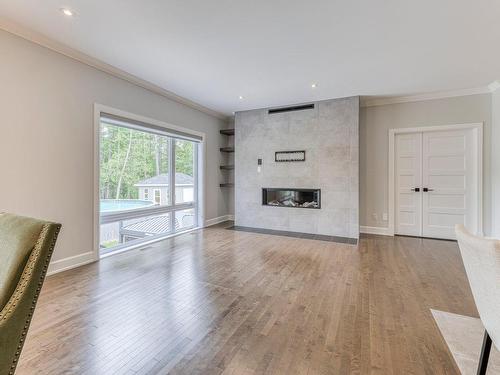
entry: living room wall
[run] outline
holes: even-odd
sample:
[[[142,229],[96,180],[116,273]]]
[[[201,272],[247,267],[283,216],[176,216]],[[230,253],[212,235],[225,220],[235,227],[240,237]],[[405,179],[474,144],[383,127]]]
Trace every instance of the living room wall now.
[[[388,213],[388,129],[458,124],[483,122],[484,126],[483,165],[483,227],[485,234],[491,234],[491,112],[491,94],[478,94],[440,99],[366,107],[362,107],[360,111],[360,222],[362,232],[366,227],[384,230],[389,223],[384,218],[384,213]]]
[[[206,197],[205,220],[213,219],[229,214],[227,196],[219,187],[221,176],[219,168],[221,157],[219,149],[224,142],[218,130],[226,126],[226,121],[174,101],[9,33],[0,29],[0,80],[1,84],[0,97],[1,120],[0,149],[0,168],[2,172],[0,187],[0,210],[60,222],[63,227],[53,258],[52,269],[62,269],[92,260],[93,234],[93,209],[94,127],[93,120],[94,102],[122,110],[206,133]]]
[[[490,140],[491,146],[491,194],[491,211],[492,216],[491,231],[491,235],[497,238],[500,238],[500,147],[498,147],[498,140],[500,140],[500,88],[496,87],[495,91],[491,94],[492,110],[492,122],[491,127],[492,127]]]
[[[316,102],[313,109],[289,112],[269,114],[267,109],[239,112],[235,115],[235,217],[236,225],[250,227],[353,238],[359,238],[359,194],[358,162],[359,144],[359,96]],[[321,209],[314,209],[267,206],[262,204],[262,188],[292,188],[321,189]],[[275,151],[305,150],[306,157],[304,162],[275,162]],[[261,172],[257,170],[257,159],[262,159]]]

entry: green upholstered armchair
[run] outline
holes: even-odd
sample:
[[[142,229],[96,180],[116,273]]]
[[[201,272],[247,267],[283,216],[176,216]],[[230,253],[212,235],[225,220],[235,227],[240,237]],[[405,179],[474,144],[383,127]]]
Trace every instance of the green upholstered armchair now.
[[[6,213],[0,213],[0,375],[7,375],[14,374],[43,282],[61,225]]]

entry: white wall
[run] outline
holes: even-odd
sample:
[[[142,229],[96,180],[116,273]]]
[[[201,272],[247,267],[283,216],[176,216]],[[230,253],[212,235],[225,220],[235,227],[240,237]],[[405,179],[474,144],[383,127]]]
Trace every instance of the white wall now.
[[[223,141],[218,131],[227,125],[221,120],[173,101],[6,32],[0,31],[0,210],[61,222],[63,226],[53,259],[63,265],[86,260],[93,246],[93,104],[98,103],[206,133],[207,137],[206,205],[205,218],[209,219],[228,214],[228,199],[218,186],[221,177],[219,166],[221,159],[219,148]]]
[[[500,89],[498,89],[492,93],[492,113],[491,152],[491,172],[492,194],[492,220],[491,235],[500,238],[500,149],[499,145],[500,137]]]
[[[361,108],[360,115],[360,222],[361,226],[382,227],[387,227],[388,222],[383,220],[383,214],[388,212],[388,131],[392,128],[400,128],[484,122],[484,151],[483,158],[484,176],[483,187],[484,207],[483,214],[484,232],[489,235],[491,231],[491,129],[491,95],[487,94],[475,95],[416,102],[394,104]],[[377,218],[373,218],[373,214],[377,214]]]

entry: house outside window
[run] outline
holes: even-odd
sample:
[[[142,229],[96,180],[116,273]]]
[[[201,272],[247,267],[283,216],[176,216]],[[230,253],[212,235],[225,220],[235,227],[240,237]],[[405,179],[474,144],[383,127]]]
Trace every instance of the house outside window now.
[[[139,189],[139,196],[142,196],[146,200],[163,205],[168,204],[170,177],[168,173],[164,173],[138,182],[134,186]],[[194,202],[194,177],[184,173],[176,172],[175,177],[175,190],[176,202],[179,203]]]
[[[141,125],[129,124],[124,120],[118,120],[101,115],[100,133],[99,186],[100,203],[99,208],[99,246],[101,255],[152,239],[159,239],[171,234],[191,229],[198,225],[197,182],[199,140],[195,137],[191,140],[177,138],[168,134],[164,135]]]

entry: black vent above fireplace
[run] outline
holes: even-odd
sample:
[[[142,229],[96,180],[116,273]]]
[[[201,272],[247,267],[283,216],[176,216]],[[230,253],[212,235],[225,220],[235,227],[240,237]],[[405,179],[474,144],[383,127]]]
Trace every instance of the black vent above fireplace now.
[[[299,111],[303,110],[314,109],[315,105],[313,104],[304,104],[306,105],[301,105],[285,107],[269,109],[267,114],[273,114],[286,112]]]
[[[262,205],[281,207],[302,208],[321,209],[321,189],[307,189],[285,188],[262,188]]]

